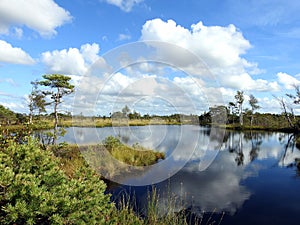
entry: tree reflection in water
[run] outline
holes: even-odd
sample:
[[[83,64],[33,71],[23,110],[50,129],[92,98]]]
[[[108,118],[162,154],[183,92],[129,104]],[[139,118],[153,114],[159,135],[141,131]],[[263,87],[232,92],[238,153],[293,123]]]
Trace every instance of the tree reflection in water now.
[[[260,147],[263,142],[263,137],[262,133],[250,131],[251,132],[237,132],[239,133],[229,131],[227,134],[228,138],[225,141],[225,145],[229,152],[235,154],[235,160],[238,166],[244,165],[245,157],[243,149],[244,142],[247,142],[245,143],[251,142],[251,149],[249,153],[249,158],[250,162],[254,161],[258,156],[258,153],[260,149]]]

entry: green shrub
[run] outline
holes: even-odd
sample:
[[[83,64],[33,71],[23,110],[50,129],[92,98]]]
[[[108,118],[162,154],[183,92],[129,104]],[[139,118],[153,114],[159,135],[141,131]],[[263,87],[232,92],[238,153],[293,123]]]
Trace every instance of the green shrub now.
[[[0,224],[109,224],[109,217],[115,210],[115,206],[109,202],[109,195],[104,194],[106,186],[103,181],[89,169],[84,169],[76,173],[72,179],[67,177],[58,166],[58,162],[50,151],[42,151],[35,142],[29,140],[28,144],[21,145],[11,142],[8,147],[0,150]]]
[[[117,148],[123,145],[120,140],[121,139],[112,136],[108,136],[108,138],[107,136],[103,142],[104,147],[109,151],[111,151],[115,148]]]
[[[165,154],[148,149],[141,146],[137,143],[135,143],[132,147],[124,144],[117,138],[112,136],[108,136],[103,142],[103,145],[110,153],[114,158],[129,165],[136,166],[147,166],[155,164],[159,159],[165,159]]]

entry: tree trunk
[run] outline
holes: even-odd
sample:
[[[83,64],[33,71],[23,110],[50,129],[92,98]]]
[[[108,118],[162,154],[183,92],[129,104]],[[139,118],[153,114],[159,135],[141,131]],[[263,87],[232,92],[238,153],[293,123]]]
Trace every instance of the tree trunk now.
[[[29,110],[29,124],[32,124],[33,118],[33,104],[32,97],[30,97]]]
[[[58,103],[56,102],[55,101],[54,107],[55,121],[54,126],[54,130],[57,130],[58,124],[58,116],[57,107]]]
[[[242,106],[240,106],[240,113],[239,111],[240,115],[239,119],[240,121],[240,125],[243,126],[243,119]]]
[[[286,107],[286,105],[283,99],[281,99],[280,102],[283,108],[285,116],[286,117],[291,128],[294,128],[294,126],[288,114]]]
[[[32,119],[33,117],[32,112],[30,112],[29,117],[29,124],[32,124]]]
[[[239,133],[239,141],[237,155],[236,161],[238,165],[239,167],[239,165],[243,165],[244,164],[244,160],[243,145],[243,140],[242,133]]]
[[[58,114],[57,109],[59,102],[59,89],[55,97],[54,108],[54,114],[55,116],[54,129],[53,144],[57,143],[56,142],[57,137],[58,125]]]

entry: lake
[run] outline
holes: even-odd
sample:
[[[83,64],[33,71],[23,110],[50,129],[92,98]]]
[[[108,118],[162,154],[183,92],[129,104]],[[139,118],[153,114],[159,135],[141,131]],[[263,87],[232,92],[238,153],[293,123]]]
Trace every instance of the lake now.
[[[185,211],[192,215],[207,218],[211,217],[218,223],[222,216],[221,224],[300,224],[300,174],[295,165],[295,159],[300,158],[300,152],[293,143],[289,141],[291,135],[277,132],[242,132],[218,130],[189,125],[179,126],[161,126],[119,127],[91,128],[67,128],[67,134],[59,140],[71,143],[84,144],[98,143],[109,135],[119,136],[122,141],[129,145],[137,143],[145,147],[166,153],[166,159],[137,173],[126,173],[113,181],[120,184],[111,185],[108,192],[112,194],[112,199],[117,202],[125,195],[135,200],[134,205],[136,210],[142,215],[146,214],[145,210],[150,192],[155,188],[159,194],[158,209],[162,215],[166,213],[167,206],[170,196],[177,201],[174,205],[174,212]]]

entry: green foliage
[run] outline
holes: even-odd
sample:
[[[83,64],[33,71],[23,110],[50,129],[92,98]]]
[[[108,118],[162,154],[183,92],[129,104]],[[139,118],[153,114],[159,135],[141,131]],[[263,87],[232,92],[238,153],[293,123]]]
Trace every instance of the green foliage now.
[[[0,150],[0,168],[1,172],[0,177],[0,224],[103,224],[108,223],[107,219],[114,209],[113,205],[109,201],[109,196],[104,194],[106,186],[91,170],[85,169],[77,172],[70,180],[58,166],[58,162],[50,151],[42,151],[35,142],[29,140],[28,144],[20,145],[12,142],[8,147]]]
[[[7,124],[11,124],[11,123],[16,121],[17,119],[16,114],[12,111],[7,108],[6,108],[2,105],[0,105],[0,124],[2,123]]]
[[[202,126],[206,126],[211,125],[211,116],[209,112],[204,112],[203,114],[199,116],[199,124]]]
[[[69,83],[71,79],[69,76],[67,76],[60,74],[45,74],[47,75],[43,75],[44,80],[38,82],[38,84],[52,88],[60,88],[62,94],[67,94],[73,91],[74,91],[74,86]]]
[[[139,113],[135,111],[133,113],[129,113],[128,116],[130,120],[137,119],[141,119],[141,117],[140,113]]]
[[[132,204],[130,204],[130,199],[125,199],[125,197],[123,197],[117,205],[118,205],[118,210],[114,211],[112,215],[111,213],[110,219],[110,223],[113,224],[122,225],[120,224],[125,224],[130,225],[128,224],[137,225],[145,225],[150,223],[148,223],[144,220],[135,215]]]
[[[73,177],[75,173],[83,168],[89,167],[82,155],[78,146],[76,145],[70,145],[65,143],[61,143],[58,145],[54,145],[48,146],[48,149],[54,153],[54,155],[58,158],[59,162],[59,166],[64,172],[68,177]]]
[[[28,108],[29,106],[29,124],[32,124],[33,122],[33,117],[35,113],[35,111],[38,111],[38,115],[39,115],[43,112],[46,112],[45,105],[46,107],[46,103],[45,96],[38,88],[38,81],[34,81],[30,83],[33,85],[32,90],[28,97],[29,101]]]
[[[122,144],[119,138],[114,137],[112,136],[108,136],[103,142],[103,144],[108,151],[112,151],[112,150],[121,146],[122,146]]]

